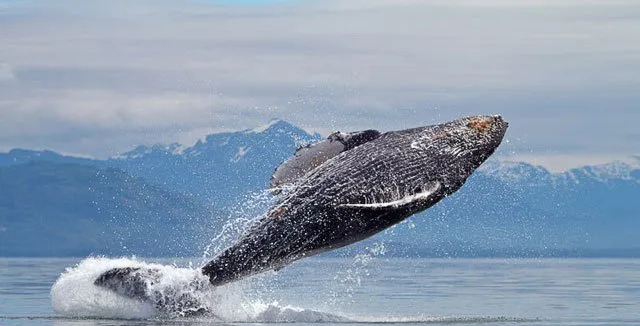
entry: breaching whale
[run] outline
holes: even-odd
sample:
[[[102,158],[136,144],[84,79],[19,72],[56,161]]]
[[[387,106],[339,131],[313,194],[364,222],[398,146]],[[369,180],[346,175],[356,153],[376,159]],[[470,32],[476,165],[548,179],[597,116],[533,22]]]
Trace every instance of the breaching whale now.
[[[276,205],[258,219],[232,245],[221,252],[201,269],[212,285],[218,286],[269,270],[277,270],[297,260],[351,244],[369,237],[413,215],[430,207],[459,189],[476,168],[492,155],[503,139],[509,124],[499,116],[472,116],[440,124],[383,133],[373,130],[350,133],[334,133],[325,140],[299,149],[294,156],[277,168],[271,179],[271,186],[280,198]],[[106,271],[95,281],[96,285],[111,289],[123,295],[144,300],[154,297],[148,291],[148,285],[157,278],[157,270],[134,268],[119,268]]]

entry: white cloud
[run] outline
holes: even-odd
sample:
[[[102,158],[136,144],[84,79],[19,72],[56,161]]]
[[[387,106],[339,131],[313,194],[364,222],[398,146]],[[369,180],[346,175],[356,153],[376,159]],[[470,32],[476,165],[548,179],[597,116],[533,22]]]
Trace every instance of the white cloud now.
[[[0,62],[0,82],[5,82],[13,80],[15,77],[13,73],[12,66],[7,63]]]
[[[0,69],[0,148],[35,147],[105,156],[142,142],[196,140],[204,132],[250,128],[262,124],[276,116],[315,130],[376,128],[386,130],[431,123],[469,114],[501,113],[512,122],[506,152],[609,156],[640,152],[635,123],[640,117],[636,104],[640,98],[640,42],[640,8],[632,1],[394,1],[302,1],[260,6],[207,5],[203,3],[143,0],[98,2],[63,0],[53,5],[43,0],[16,3],[0,10],[0,43],[3,47]]]

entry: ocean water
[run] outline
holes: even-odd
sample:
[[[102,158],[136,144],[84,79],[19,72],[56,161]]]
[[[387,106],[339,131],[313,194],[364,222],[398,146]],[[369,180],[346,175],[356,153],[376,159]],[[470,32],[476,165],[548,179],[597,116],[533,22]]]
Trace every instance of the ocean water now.
[[[181,282],[181,277],[196,272],[188,266],[199,266],[200,260],[170,259],[155,260],[91,258],[86,259],[0,258],[0,325],[180,325],[288,323],[313,324],[456,324],[467,325],[488,324],[507,325],[518,324],[541,325],[640,325],[640,259],[405,259],[380,257],[370,254],[346,259],[314,258],[296,263],[276,273],[269,273],[238,283],[216,289],[211,297],[215,316],[192,318],[171,318],[159,315],[143,303],[121,297],[95,287],[90,282],[94,274],[113,266],[136,264],[163,263],[175,274],[171,282]]]

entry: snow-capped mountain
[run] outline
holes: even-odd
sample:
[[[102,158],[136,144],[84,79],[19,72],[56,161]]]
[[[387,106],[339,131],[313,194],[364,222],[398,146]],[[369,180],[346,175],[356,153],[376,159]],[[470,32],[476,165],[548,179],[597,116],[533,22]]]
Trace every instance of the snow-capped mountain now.
[[[168,145],[140,146],[132,151],[106,161],[109,166],[117,167],[129,172],[188,194],[192,194],[217,204],[225,206],[235,199],[250,191],[264,189],[272,172],[276,166],[294,153],[296,146],[317,140],[320,136],[311,134],[285,121],[272,119],[266,126],[241,131],[212,134],[190,146],[175,144]]]
[[[502,161],[497,159],[493,159],[486,162],[479,168],[477,172],[498,179],[503,182],[510,184],[524,183],[531,184],[546,184],[553,181],[554,177],[547,169],[541,166],[537,166],[522,162]]]
[[[614,161],[609,163],[603,164],[584,166],[572,169],[568,171],[553,173],[543,167],[522,162],[504,161],[496,159],[487,162],[478,169],[478,172],[493,177],[510,184],[517,184],[522,183],[530,186],[541,185],[567,185],[578,184],[581,182],[595,182],[606,183],[616,180],[620,180],[640,182],[640,158],[634,157],[630,157],[628,161]]]
[[[578,183],[582,180],[588,180],[591,182],[609,182],[612,180],[620,180],[640,182],[640,159],[634,159],[636,160],[631,162],[615,161],[610,163],[587,166],[579,168],[572,169],[566,172],[561,173],[556,177],[559,182],[561,180],[567,183],[572,182]]]
[[[79,157],[64,155],[48,150],[30,150],[17,148],[5,153],[0,153],[0,166],[6,166],[23,164],[33,162],[43,161],[50,162],[70,163],[87,164],[91,165],[94,164],[99,164],[99,162],[97,161],[81,157]]]
[[[116,169],[69,163],[61,163],[41,161],[0,167],[0,256],[83,256],[91,254],[128,255],[134,254],[151,256],[166,255],[193,255],[199,251],[199,230],[212,224],[209,217],[212,212],[192,198],[149,183],[143,179],[134,177],[127,173]]]
[[[149,156],[154,156],[161,155],[159,156],[174,155],[180,155],[185,146],[177,143],[167,145],[157,144],[151,146],[139,145],[134,149],[130,151],[117,156],[113,156],[112,159],[121,160],[131,160]]]

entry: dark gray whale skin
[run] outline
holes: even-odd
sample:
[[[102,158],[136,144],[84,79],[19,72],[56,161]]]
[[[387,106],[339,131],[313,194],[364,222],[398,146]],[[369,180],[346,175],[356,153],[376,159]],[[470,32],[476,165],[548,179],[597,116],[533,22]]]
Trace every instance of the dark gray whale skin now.
[[[472,173],[479,166],[494,152],[501,142],[508,125],[500,116],[474,116],[437,125],[384,133],[378,137],[329,159],[290,185],[280,202],[258,221],[233,245],[222,252],[201,270],[210,277],[211,284],[220,285],[271,269],[278,269],[296,260],[347,245],[367,238],[411,216],[432,206],[442,199],[458,190]]]
[[[277,205],[260,218],[231,246],[224,250],[202,268],[202,273],[207,276],[213,285],[221,285],[269,270],[277,270],[299,259],[354,243],[376,234],[418,212],[425,210],[459,189],[476,168],[492,155],[503,139],[509,124],[499,116],[473,116],[435,125],[383,133],[367,131],[367,137],[356,137],[357,143],[344,145],[344,150],[328,158],[319,165],[315,161],[301,177],[285,185],[279,185],[281,198]],[[146,300],[153,297],[146,289],[157,275],[157,270],[149,270],[119,268],[104,272],[94,283],[126,296]],[[186,305],[198,307],[196,303],[190,302]]]

